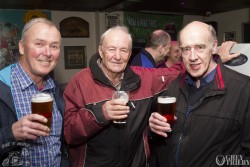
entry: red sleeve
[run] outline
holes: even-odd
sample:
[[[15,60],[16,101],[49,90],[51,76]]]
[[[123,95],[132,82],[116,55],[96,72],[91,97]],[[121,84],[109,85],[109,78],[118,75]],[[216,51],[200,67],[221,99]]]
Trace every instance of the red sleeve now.
[[[84,143],[89,138],[95,134],[101,129],[103,128],[97,121],[93,114],[90,110],[86,109],[85,106],[86,105],[84,100],[83,93],[84,90],[80,89],[80,84],[78,80],[76,75],[75,77],[71,79],[66,88],[64,94],[64,98],[66,103],[64,119],[64,134],[66,142],[69,144],[75,145]]]

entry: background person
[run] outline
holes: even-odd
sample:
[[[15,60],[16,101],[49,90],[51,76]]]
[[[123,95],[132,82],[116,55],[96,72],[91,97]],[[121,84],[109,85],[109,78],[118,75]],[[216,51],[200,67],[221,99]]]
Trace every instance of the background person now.
[[[181,54],[181,52],[179,44],[177,41],[171,41],[171,46],[170,51],[167,55],[166,59],[165,64],[166,67],[170,67],[174,64],[178,63],[178,62],[182,61]]]
[[[145,48],[142,48],[138,54],[134,57],[130,64],[130,65],[135,66],[139,66],[151,68],[156,68],[166,57],[170,49],[170,45],[171,39],[169,35],[166,31],[162,30],[156,30],[152,32],[149,39],[146,44]]]
[[[131,167],[141,167],[147,165],[149,158],[149,150],[147,141],[148,119],[150,115],[151,104],[155,103],[157,96],[166,90],[170,82],[174,79],[184,70],[180,64],[177,64],[171,68],[166,68],[152,69],[127,65],[131,54],[132,46],[132,39],[126,27],[121,26],[117,26],[107,30],[101,37],[98,52],[90,59],[89,67],[82,70],[73,77],[68,84],[64,93],[64,97],[66,101],[65,120],[64,119],[65,138],[70,147],[70,156],[73,167],[83,167],[103,166],[112,167],[116,166]],[[125,103],[118,100],[111,100],[112,94],[117,90],[129,91],[130,102],[128,107]],[[114,124],[113,120],[123,119],[126,118],[126,124],[120,125]]]
[[[62,94],[59,89],[58,84],[48,75],[54,68],[58,61],[60,53],[61,35],[53,22],[43,18],[37,18],[28,22],[24,27],[19,45],[19,50],[20,54],[19,61],[15,64],[9,66],[0,71],[0,149],[0,166],[10,166],[59,167],[61,162],[61,156],[64,149],[60,146],[64,146],[62,136],[62,127],[64,106],[64,102]],[[31,114],[31,101],[32,95],[40,92],[47,92],[54,96],[52,123],[51,129],[41,123],[47,122],[47,119],[43,116],[36,114]],[[66,161],[62,165],[67,166]]]
[[[230,155],[236,155],[244,160],[250,160],[250,136],[248,123],[250,120],[250,78],[228,68],[223,66],[220,59],[214,60],[212,55],[216,52],[217,46],[216,32],[213,27],[201,22],[195,21],[189,24],[182,29],[179,36],[179,41],[181,48],[183,61],[187,70],[186,74],[179,77],[171,83],[166,94],[177,98],[176,111],[177,120],[172,128],[172,136],[166,139],[166,143],[165,148],[159,158],[159,163],[161,167],[171,167],[175,166],[182,167],[218,166],[218,157]],[[149,123],[151,130],[159,135],[166,136],[165,133],[169,127],[165,118],[155,112],[150,115]],[[226,164],[230,166],[235,164]]]

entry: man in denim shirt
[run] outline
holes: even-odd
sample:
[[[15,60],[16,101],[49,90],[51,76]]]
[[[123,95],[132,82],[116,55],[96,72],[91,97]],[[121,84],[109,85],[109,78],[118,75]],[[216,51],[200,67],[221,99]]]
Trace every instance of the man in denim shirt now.
[[[60,53],[61,35],[53,22],[43,18],[38,18],[30,21],[24,26],[21,39],[19,43],[19,48],[20,56],[18,62],[7,67],[0,71],[0,87],[1,91],[0,98],[0,166],[21,166],[44,167],[59,167],[61,162],[61,156],[63,152],[61,148],[63,144],[62,133],[64,102],[63,98],[57,83],[48,75],[54,68],[58,61]],[[42,124],[48,121],[45,117],[37,114],[31,114],[31,96],[39,92],[45,92],[50,94],[54,97],[51,129],[48,127]]]

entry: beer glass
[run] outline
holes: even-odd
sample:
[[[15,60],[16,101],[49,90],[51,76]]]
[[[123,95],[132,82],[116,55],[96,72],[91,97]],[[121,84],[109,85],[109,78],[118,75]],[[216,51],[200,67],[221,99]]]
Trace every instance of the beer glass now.
[[[163,96],[159,96],[157,100],[157,112],[166,118],[168,123],[169,123],[171,127],[172,126],[174,122],[174,118],[176,109],[176,97]]]
[[[53,107],[53,98],[50,94],[46,93],[39,93],[34,95],[33,95],[31,100],[32,110],[32,114],[38,114],[43,116],[47,118],[48,120],[48,122],[44,123],[42,123],[50,128],[51,127],[51,123]]]
[[[129,100],[129,92],[127,91],[115,91],[112,96],[112,99],[120,99],[120,100],[125,102],[127,104]],[[126,123],[126,119],[122,119],[120,120],[114,120],[113,122],[118,124],[122,124]]]

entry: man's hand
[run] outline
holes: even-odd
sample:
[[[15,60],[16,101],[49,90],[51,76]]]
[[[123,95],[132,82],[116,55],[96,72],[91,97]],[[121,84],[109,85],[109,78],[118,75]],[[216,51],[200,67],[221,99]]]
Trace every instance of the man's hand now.
[[[103,112],[104,116],[108,121],[113,120],[118,120],[127,118],[129,111],[129,106],[126,106],[126,103],[123,101],[119,99],[115,99],[105,102],[103,106],[102,107]]]
[[[239,56],[241,54],[239,53],[230,54],[230,51],[234,44],[236,44],[236,42],[231,41],[227,41],[223,43],[222,44],[219,49],[217,53],[221,58],[222,62],[224,63],[234,58]]]
[[[40,123],[46,123],[48,120],[43,116],[36,114],[31,114],[26,116],[25,116],[18,121],[13,124],[12,127],[12,131],[16,141],[18,141],[26,139],[36,139],[41,136],[49,136],[50,129],[46,126]]]
[[[164,137],[167,137],[167,133],[165,133],[171,131],[171,128],[169,123],[167,123],[167,119],[158,113],[157,112],[153,112],[155,113],[152,113],[149,119],[149,124],[151,131],[155,133]]]

